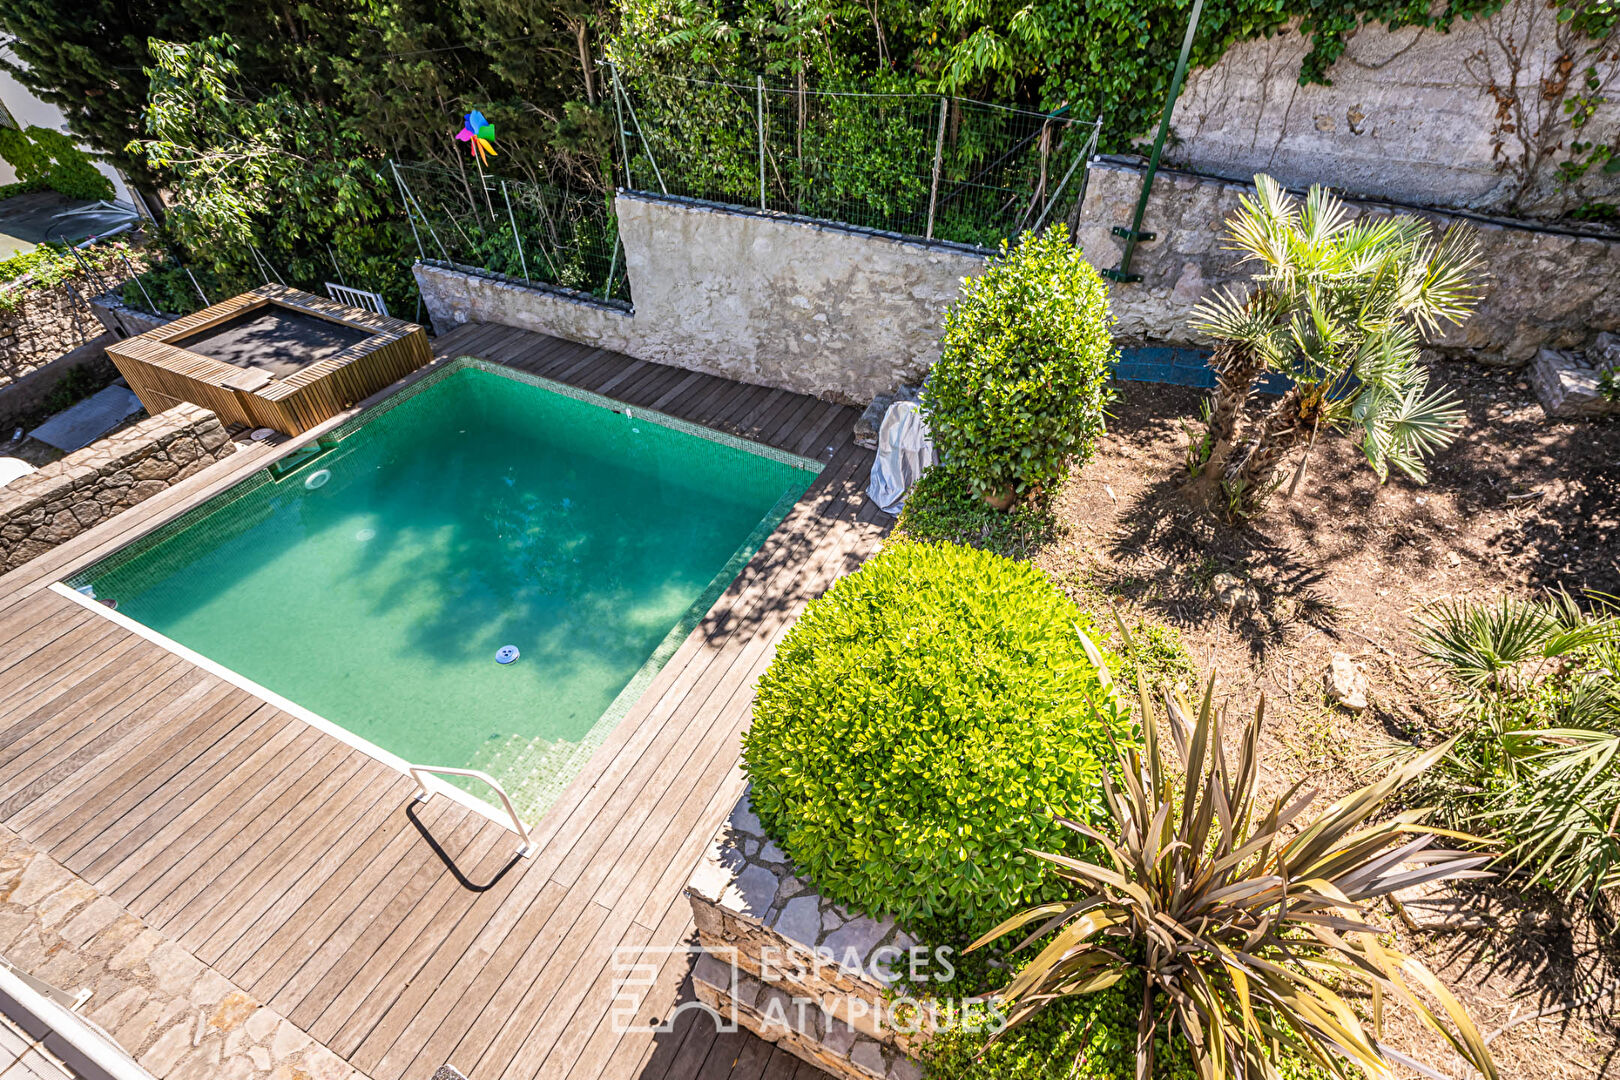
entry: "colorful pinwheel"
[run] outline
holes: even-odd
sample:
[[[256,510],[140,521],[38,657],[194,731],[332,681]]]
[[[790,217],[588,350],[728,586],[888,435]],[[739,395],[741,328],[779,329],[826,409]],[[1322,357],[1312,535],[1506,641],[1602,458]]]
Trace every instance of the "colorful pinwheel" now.
[[[494,136],[494,129],[480,111],[474,110],[463,117],[464,127],[455,137],[459,140],[469,143],[470,153],[482,164],[487,164],[488,156],[496,156],[496,151],[490,141]]]

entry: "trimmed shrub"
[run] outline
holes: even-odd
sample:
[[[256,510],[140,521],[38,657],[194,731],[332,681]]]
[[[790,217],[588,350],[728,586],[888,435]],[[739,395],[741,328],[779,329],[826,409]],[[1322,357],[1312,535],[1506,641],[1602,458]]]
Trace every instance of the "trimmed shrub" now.
[[[893,915],[909,927],[949,939],[983,932],[1018,907],[1063,895],[1063,884],[1025,849],[1078,853],[1075,834],[1054,824],[1054,811],[1101,823],[1103,763],[1115,760],[1109,737],[1129,738],[1132,720],[1107,696],[1075,633],[1088,619],[1037,568],[987,552],[961,546],[896,542],[809,605],[783,641],[760,684],[743,754],[755,809],[771,837],[826,896],[874,915]]]
[[[1056,488],[1072,465],[1089,459],[1095,439],[1104,432],[1110,368],[1115,358],[1106,285],[1057,226],[1040,235],[1026,233],[1012,249],[1004,244],[981,276],[965,280],[962,294],[946,314],[941,356],[925,382],[922,403],[936,448],[977,495],[1000,502]]]

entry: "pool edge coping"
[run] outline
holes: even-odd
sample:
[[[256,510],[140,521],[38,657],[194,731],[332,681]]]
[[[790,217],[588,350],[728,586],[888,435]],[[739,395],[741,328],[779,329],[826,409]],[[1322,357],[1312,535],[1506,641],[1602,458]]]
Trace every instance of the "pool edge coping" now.
[[[282,442],[254,469],[207,496],[179,507],[112,550],[94,558],[76,559],[52,574],[45,588],[100,616],[397,771],[432,793],[443,793],[457,803],[510,830],[512,821],[502,808],[428,772],[421,779],[410,771],[413,764],[427,769],[431,763],[413,763],[79,591],[68,581],[143,545],[163,541],[162,533],[187,527],[181,522],[221,510],[233,492],[324,437],[342,438],[460,370],[471,368],[525,383],[625,415],[631,414],[679,431],[804,470],[811,476],[805,489],[784,506],[786,493],[738,546],[717,578],[752,544],[752,550],[700,612],[693,612],[702,595],[680,618],[592,726],[593,730],[617,712],[608,729],[620,724],[649,689],[657,674],[686,640],[701,628],[703,621],[825,471],[824,462],[554,380],[467,352],[431,361],[347,411]],[[552,810],[549,804],[534,821],[523,822],[531,833]],[[593,748],[570,784],[581,775],[601,746]],[[667,649],[669,653],[658,663],[658,654]]]
[[[254,681],[78,591],[59,579],[48,584],[47,589],[99,615],[120,627],[238,688],[393,769],[408,779],[421,783],[432,793],[445,794],[458,803],[509,829],[512,822],[502,809],[430,773],[420,782],[411,772],[411,766],[432,767],[425,763],[412,763]],[[524,822],[532,830],[534,823]]]

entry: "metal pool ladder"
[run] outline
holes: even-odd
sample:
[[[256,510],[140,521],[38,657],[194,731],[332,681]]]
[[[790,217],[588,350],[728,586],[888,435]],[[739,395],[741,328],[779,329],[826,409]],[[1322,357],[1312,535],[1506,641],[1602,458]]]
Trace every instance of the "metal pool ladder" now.
[[[505,790],[495,778],[480,770],[438,766],[416,765],[408,765],[409,773],[418,786],[413,801],[425,802],[431,797],[424,778],[427,774],[444,774],[468,777],[481,780],[494,790],[499,797],[508,816],[513,830],[520,836],[522,843],[516,854],[521,857],[532,856],[534,849],[527,826],[522,822]]]

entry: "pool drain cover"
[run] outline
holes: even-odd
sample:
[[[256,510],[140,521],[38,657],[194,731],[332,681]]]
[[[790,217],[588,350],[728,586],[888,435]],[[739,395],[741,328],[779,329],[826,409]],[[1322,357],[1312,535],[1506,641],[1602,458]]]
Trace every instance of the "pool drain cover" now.
[[[497,650],[496,655],[496,659],[499,664],[505,665],[514,662],[520,655],[517,647],[513,645],[506,645]]]

